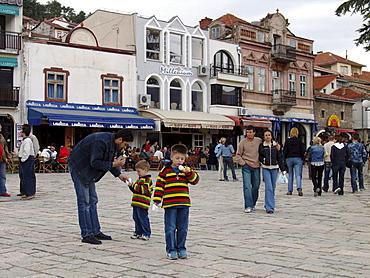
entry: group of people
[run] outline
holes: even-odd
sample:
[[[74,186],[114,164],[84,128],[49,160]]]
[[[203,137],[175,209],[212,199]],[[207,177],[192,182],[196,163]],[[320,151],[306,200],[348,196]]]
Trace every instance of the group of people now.
[[[92,244],[102,244],[101,240],[112,240],[111,236],[102,233],[97,212],[97,205],[98,199],[95,184],[109,171],[116,177],[127,184],[133,195],[131,203],[133,210],[133,219],[135,223],[135,230],[132,239],[150,240],[151,230],[148,216],[153,188],[153,183],[148,173],[150,165],[146,160],[141,160],[136,163],[135,168],[139,177],[134,183],[117,168],[125,165],[125,156],[115,160],[113,159],[126,151],[133,139],[131,131],[127,130],[120,130],[116,133],[100,132],[89,135],[79,142],[71,152],[69,159],[70,173],[76,190],[79,223],[81,231],[82,242]],[[153,200],[156,209],[161,203],[164,210],[166,252],[168,258],[172,260],[188,258],[185,247],[188,227],[190,201],[188,184],[197,184],[199,180],[199,174],[187,167],[183,167],[188,151],[187,147],[181,144],[172,145],[169,162],[165,164],[159,172],[154,191]]]

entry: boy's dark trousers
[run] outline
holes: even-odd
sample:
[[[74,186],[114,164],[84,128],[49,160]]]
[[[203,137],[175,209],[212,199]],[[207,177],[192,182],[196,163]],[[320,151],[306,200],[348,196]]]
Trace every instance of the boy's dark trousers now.
[[[150,223],[148,215],[148,210],[146,209],[141,208],[137,207],[133,207],[133,219],[135,223],[135,233],[136,235],[140,235],[150,237],[151,233]]]
[[[165,225],[166,250],[167,254],[174,254],[183,252],[187,251],[185,246],[188,229],[189,207],[182,207],[180,208],[166,208],[164,217]]]

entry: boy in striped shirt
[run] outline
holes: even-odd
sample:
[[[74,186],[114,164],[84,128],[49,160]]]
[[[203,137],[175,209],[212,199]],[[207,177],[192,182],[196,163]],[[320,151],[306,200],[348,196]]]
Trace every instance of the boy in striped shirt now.
[[[186,146],[182,144],[176,144],[171,149],[171,162],[164,166],[160,172],[159,172],[154,193],[154,203],[158,205],[162,202],[162,206],[165,211],[164,216],[165,234],[167,258],[171,260],[179,259],[186,259],[187,257],[185,244],[187,235],[188,227],[189,207],[191,206],[188,183],[195,185],[199,180],[199,175],[188,167],[181,166],[185,161],[188,150]]]
[[[129,188],[133,193],[131,205],[133,208],[133,219],[135,223],[135,231],[131,238],[136,239],[149,240],[151,234],[151,230],[150,225],[148,214],[148,210],[150,206],[151,197],[153,189],[151,175],[147,175],[150,167],[149,163],[145,160],[142,160],[135,164],[135,168],[139,177],[135,183],[128,184]]]

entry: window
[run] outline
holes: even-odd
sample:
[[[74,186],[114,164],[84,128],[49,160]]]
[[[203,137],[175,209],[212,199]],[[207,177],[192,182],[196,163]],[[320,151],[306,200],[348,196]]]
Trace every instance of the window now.
[[[183,51],[182,47],[183,39],[182,35],[171,33],[170,36],[170,62],[176,64],[181,64],[183,61]]]
[[[221,34],[220,33],[220,26],[215,26],[211,28],[211,37],[214,38],[220,38]]]
[[[254,90],[254,68],[253,66],[247,65],[246,68],[246,73],[248,80],[248,81],[246,85],[246,89],[249,90]]]
[[[306,94],[306,77],[305,75],[301,75],[300,78],[300,96],[306,96],[307,92]]]
[[[115,74],[108,74],[104,75],[100,75],[103,83],[103,105],[107,105],[120,106],[122,105],[122,87],[123,77],[121,77]]]
[[[192,87],[192,111],[203,111],[203,93],[202,88],[199,83],[194,83]]]
[[[272,74],[272,88],[273,90],[277,90],[281,89],[281,87],[280,72],[278,71],[273,71]]]
[[[321,110],[321,118],[325,118],[325,110]]]
[[[194,134],[194,147],[202,147],[203,149],[204,145],[204,138],[202,134]]]
[[[149,78],[147,82],[147,90],[146,88],[147,94],[151,96],[151,103],[150,107],[153,108],[160,108],[160,86],[157,80],[157,79],[153,78]]]
[[[345,119],[345,115],[344,111],[341,111],[341,120],[344,120]]]
[[[232,60],[229,54],[224,51],[218,51],[214,56],[214,69],[213,67],[214,73],[215,76],[217,72],[231,73],[234,73],[234,65]]]
[[[214,105],[218,104],[219,105],[241,106],[241,88],[222,85],[211,85],[211,104]]]
[[[160,31],[158,30],[151,29],[147,29],[146,34],[146,55],[147,59],[158,60],[159,60],[160,54]]]
[[[290,46],[294,48],[296,48],[296,41],[294,40],[290,40]]]
[[[195,66],[203,65],[203,60],[204,56],[203,49],[203,39],[193,37],[192,40],[192,65]]]
[[[57,38],[61,38],[61,33],[62,35],[61,31],[57,31]]]
[[[348,67],[346,66],[340,66],[340,73],[344,74],[348,74]]]
[[[296,77],[294,73],[289,73],[289,89],[290,91],[294,91],[295,92],[296,90],[295,85]]]
[[[335,85],[333,81],[331,84],[331,89],[335,89],[334,88]]]
[[[182,97],[182,90],[181,85],[178,80],[173,80],[170,84],[170,109],[173,110],[182,110],[182,101],[181,103]]]
[[[258,91],[263,92],[267,91],[266,90],[266,86],[265,85],[266,81],[265,68],[258,68]]]
[[[67,100],[67,88],[69,72],[63,70],[59,68],[53,68],[49,69],[44,69],[46,88],[45,96],[45,100],[47,101],[66,102]]]
[[[261,32],[257,32],[257,41],[262,43],[265,42],[265,33]]]

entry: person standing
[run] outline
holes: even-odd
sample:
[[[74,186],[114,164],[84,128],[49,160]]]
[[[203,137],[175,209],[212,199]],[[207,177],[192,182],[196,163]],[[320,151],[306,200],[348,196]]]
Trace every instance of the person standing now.
[[[22,141],[18,152],[20,172],[20,181],[23,186],[24,194],[26,194],[22,196],[22,200],[29,200],[35,198],[36,188],[36,179],[34,169],[34,153],[35,155],[34,147],[32,141],[29,136],[31,131],[29,124],[22,127],[21,133]]]
[[[288,182],[288,190],[287,195],[292,195],[294,179],[294,175],[296,175],[296,185],[299,196],[303,196],[302,187],[302,173],[303,163],[305,151],[305,147],[302,141],[298,137],[299,133],[297,128],[293,127],[290,132],[290,138],[286,140],[283,150],[284,156],[288,169],[288,175],[289,173]]]
[[[324,181],[322,190],[325,192],[328,192],[329,188],[329,180],[331,176],[332,170],[332,163],[330,159],[331,149],[331,148],[334,144],[334,138],[333,136],[329,136],[328,139],[328,143],[327,141],[324,145]]]
[[[121,159],[113,161],[116,154],[121,154],[129,146],[133,139],[131,131],[121,129],[117,133],[101,132],[93,133],[81,140],[71,151],[68,161],[70,172],[74,185],[77,199],[78,215],[79,225],[81,230],[82,242],[92,244],[101,244],[101,240],[112,240],[112,237],[102,233],[98,217],[97,209],[98,197],[96,191],[96,183],[109,171],[116,177],[124,182],[129,179],[116,168],[125,165],[125,159]]]
[[[313,185],[314,196],[317,197],[317,196],[321,196],[322,190],[322,176],[324,168],[324,149],[322,145],[321,144],[321,139],[318,137],[314,137],[313,140],[313,144],[310,148],[308,153],[309,161],[310,159],[311,174],[311,178]]]
[[[333,192],[334,194],[343,195],[344,193],[344,177],[346,169],[346,162],[350,158],[350,154],[347,145],[346,145],[342,142],[342,138],[339,134],[334,137],[335,142],[331,149],[330,159],[331,159],[333,166]]]
[[[260,182],[260,173],[259,150],[259,146],[263,140],[261,138],[255,137],[256,129],[250,125],[246,127],[246,133],[247,137],[245,139],[241,140],[238,146],[236,154],[236,160],[238,164],[242,166],[243,189],[244,201],[244,208],[246,213],[250,213],[251,211],[255,209],[255,206],[258,199]]]
[[[7,193],[6,182],[6,163],[10,158],[6,140],[5,140],[4,136],[0,133],[0,195],[2,197],[10,197],[11,195]],[[2,126],[0,123],[0,132],[2,131]]]
[[[360,138],[358,133],[354,133],[356,134],[353,134],[352,143],[349,144],[348,147],[350,155],[351,166],[350,171],[351,179],[352,193],[356,193],[358,191],[358,187],[361,191],[367,189],[364,187],[363,168],[364,164],[366,163],[367,157],[367,152],[364,145],[363,144],[359,142]],[[358,181],[358,186],[357,184],[357,179]]]
[[[266,130],[263,134],[264,141],[260,144],[259,149],[259,159],[261,163],[262,173],[263,179],[265,183],[265,208],[266,212],[270,214],[274,213],[275,207],[275,194],[276,182],[278,174],[279,168],[285,175],[285,168],[279,144],[273,140],[272,132],[270,130]]]
[[[223,166],[224,170],[223,171],[224,181],[229,181],[227,174],[227,168],[230,167],[232,173],[233,181],[238,181],[238,180],[235,173],[234,165],[233,161],[232,156],[235,151],[230,141],[231,140],[227,140],[223,146],[222,144],[217,155],[218,157],[222,156]]]
[[[214,152],[216,155],[218,162],[218,173],[219,181],[223,181],[223,172],[224,166],[223,161],[222,154],[218,156],[217,156],[222,145],[226,142],[226,138],[225,137],[221,137],[218,144],[216,146],[214,150]]]

